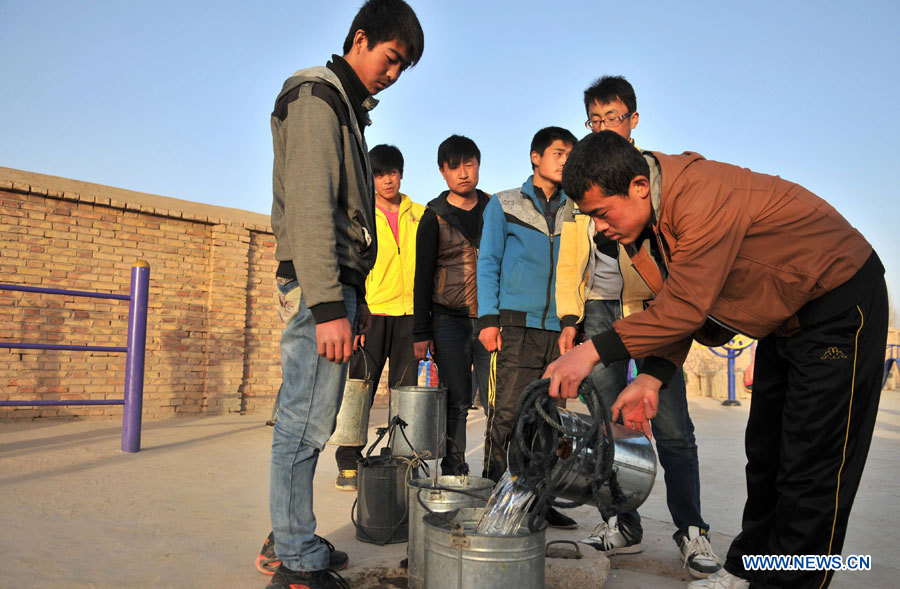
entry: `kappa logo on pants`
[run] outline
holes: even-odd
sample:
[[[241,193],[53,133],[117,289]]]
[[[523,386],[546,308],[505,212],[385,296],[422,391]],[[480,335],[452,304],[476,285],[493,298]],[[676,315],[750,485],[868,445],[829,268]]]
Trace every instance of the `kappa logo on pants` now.
[[[825,360],[830,360],[847,359],[847,357],[841,350],[836,347],[829,347],[826,352],[822,355],[820,359]]]

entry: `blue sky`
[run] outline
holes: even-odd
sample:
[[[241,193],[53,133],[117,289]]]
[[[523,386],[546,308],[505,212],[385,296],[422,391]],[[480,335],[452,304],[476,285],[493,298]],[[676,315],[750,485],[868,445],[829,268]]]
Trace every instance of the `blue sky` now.
[[[402,190],[423,204],[444,188],[435,162],[437,144],[452,132],[471,136],[482,150],[481,188],[491,192],[516,186],[529,174],[528,147],[535,130],[551,124],[567,127],[580,137],[585,131],[582,91],[603,74],[624,74],[636,88],[641,119],[633,135],[640,146],[667,152],[691,151],[799,182],[832,203],[873,243],[886,265],[891,292],[900,294],[896,145],[900,132],[900,37],[896,33],[900,7],[898,2],[770,1],[745,2],[650,0],[639,3],[575,2],[509,2],[413,0],[427,39],[422,62],[381,95],[367,134],[368,144],[395,143],[407,161]],[[179,2],[164,0],[143,2],[0,0],[0,80],[0,165],[185,199],[268,213],[271,205],[271,142],[268,117],[282,81],[298,68],[322,63],[339,50],[360,1]]]

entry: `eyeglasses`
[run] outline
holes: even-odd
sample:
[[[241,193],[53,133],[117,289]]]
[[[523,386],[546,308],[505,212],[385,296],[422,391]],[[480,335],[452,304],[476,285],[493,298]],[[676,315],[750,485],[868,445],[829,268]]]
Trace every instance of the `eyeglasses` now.
[[[626,118],[630,117],[633,113],[629,112],[624,114],[603,119],[596,118],[585,121],[585,127],[591,130],[599,130],[603,124],[608,128],[621,124]]]

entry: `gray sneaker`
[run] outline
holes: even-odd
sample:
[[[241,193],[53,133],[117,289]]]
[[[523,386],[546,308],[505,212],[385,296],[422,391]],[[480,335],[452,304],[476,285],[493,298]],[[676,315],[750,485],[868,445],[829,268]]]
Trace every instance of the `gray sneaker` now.
[[[697,579],[704,579],[722,569],[723,561],[713,552],[705,531],[696,526],[689,526],[688,531],[676,540],[684,560],[684,567],[688,568],[692,576]]]
[[[624,526],[620,529],[618,525],[617,516],[613,516],[608,521],[601,521],[593,530],[589,537],[579,541],[602,552],[607,556],[622,554],[634,554],[642,552],[642,547],[640,541],[630,536]]]

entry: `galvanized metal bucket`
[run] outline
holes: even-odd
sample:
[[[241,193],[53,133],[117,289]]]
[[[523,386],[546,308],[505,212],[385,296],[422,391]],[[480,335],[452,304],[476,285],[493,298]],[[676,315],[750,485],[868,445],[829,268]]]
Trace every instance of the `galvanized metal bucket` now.
[[[436,487],[434,478],[423,478],[412,480],[408,483],[409,527],[408,566],[408,588],[413,589],[422,589],[425,585],[425,531],[424,516],[430,513],[445,513],[468,507],[483,507],[491,493],[495,483],[491,480],[479,477],[447,475],[438,477]],[[453,492],[452,488],[464,492]]]
[[[651,441],[640,432],[612,422],[612,434],[614,450],[613,475],[601,488],[599,506],[594,498],[591,486],[591,475],[594,470],[595,461],[602,459],[597,448],[587,447],[576,438],[568,458],[558,461],[554,467],[550,479],[557,481],[550,492],[553,496],[605,508],[611,508],[620,513],[634,510],[644,502],[650,494],[656,477],[657,462]],[[566,430],[582,434],[591,427],[593,420],[589,416],[558,408],[560,423]]]
[[[543,589],[545,585],[545,524],[536,532],[532,532],[523,524],[516,535],[506,536],[494,536],[475,534],[474,530],[484,508],[464,508],[453,514],[430,514],[425,516],[425,589],[496,589],[500,587],[513,587],[517,589]],[[462,527],[454,529],[446,519],[451,519]]]
[[[365,379],[346,379],[341,406],[337,415],[335,429],[327,444],[341,446],[364,446],[367,442],[371,399],[370,390],[374,377],[370,371],[374,366],[374,358],[369,365],[370,353],[363,347],[358,348],[363,354]]]
[[[389,421],[398,415],[407,425],[405,432],[406,436],[392,435],[388,444],[395,456],[412,456],[430,451],[430,458],[439,458],[445,455],[447,388],[439,385],[435,387],[429,386],[395,386],[390,389]],[[404,378],[401,374],[399,382]],[[407,371],[411,364],[407,364]]]

